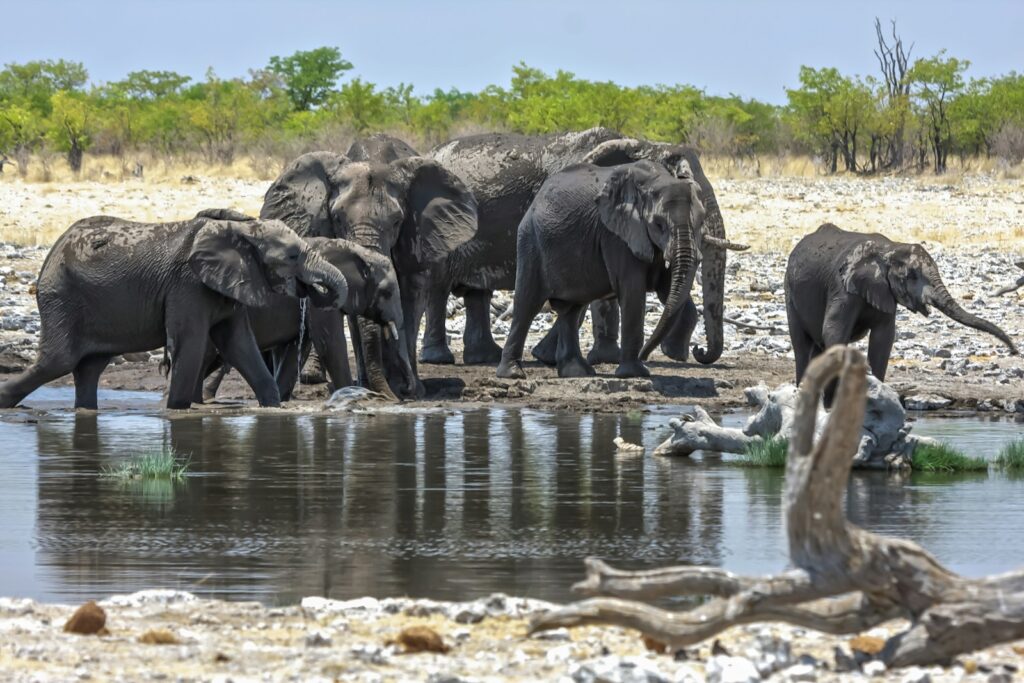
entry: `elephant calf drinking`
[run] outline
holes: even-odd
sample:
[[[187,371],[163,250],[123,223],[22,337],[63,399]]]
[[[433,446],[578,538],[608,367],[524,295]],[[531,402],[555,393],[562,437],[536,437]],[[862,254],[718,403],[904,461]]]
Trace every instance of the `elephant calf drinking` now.
[[[340,307],[348,297],[344,275],[318,255],[284,223],[274,220],[252,220],[230,211],[213,211],[188,221],[173,223],[135,223],[107,215],[77,221],[57,240],[42,266],[36,291],[42,327],[37,361],[24,372],[0,386],[0,408],[11,408],[41,385],[73,371],[77,408],[96,408],[99,377],[114,355],[153,350],[166,345],[172,366],[167,407],[188,409],[196,392],[208,341],[244,376],[262,406],[276,406],[280,401],[277,385],[260,356],[244,306],[263,306],[275,292],[309,296],[314,305]]]
[[[586,305],[595,300],[616,296],[622,311],[622,338],[620,362],[615,375],[626,377],[650,375],[642,361],[661,341],[679,307],[687,302],[699,262],[704,212],[697,184],[687,172],[680,179],[656,163],[644,161],[610,167],[579,163],[547,178],[519,226],[517,242],[517,267],[512,324],[497,372],[499,377],[524,377],[520,362],[527,333],[533,319],[547,300],[558,313],[558,350],[556,360],[559,377],[595,374],[579,350],[578,327]],[[656,290],[666,303],[662,316],[643,349],[646,291]]]
[[[1016,355],[1016,347],[1006,333],[994,324],[964,310],[953,298],[944,285],[935,262],[921,245],[893,242],[879,233],[868,234],[845,231],[831,224],[824,224],[797,244],[789,256],[785,279],[785,294],[789,328],[796,364],[796,381],[798,385],[811,360],[831,346],[861,339],[869,333],[868,358],[873,376],[884,381],[894,339],[897,303],[914,312],[928,315],[930,304],[959,323],[994,335]]]

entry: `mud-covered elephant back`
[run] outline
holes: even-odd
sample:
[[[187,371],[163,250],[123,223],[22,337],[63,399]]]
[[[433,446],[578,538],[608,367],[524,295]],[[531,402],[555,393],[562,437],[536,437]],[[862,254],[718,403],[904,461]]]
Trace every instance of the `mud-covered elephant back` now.
[[[259,218],[281,220],[301,236],[316,236],[331,237],[335,236],[330,213],[330,204],[336,183],[334,179],[349,160],[346,156],[322,151],[302,155],[286,168],[266,192]]]

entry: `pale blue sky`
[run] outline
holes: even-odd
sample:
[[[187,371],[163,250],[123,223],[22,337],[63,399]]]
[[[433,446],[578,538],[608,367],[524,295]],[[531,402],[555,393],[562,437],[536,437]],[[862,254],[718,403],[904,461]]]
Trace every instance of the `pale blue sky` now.
[[[875,74],[873,17],[895,18],[907,43],[914,42],[913,56],[932,55],[940,49],[972,61],[971,75],[984,76],[1024,70],[1024,0],[922,0],[716,1],[498,0],[368,0],[363,2],[289,1],[107,0],[0,0],[0,63],[59,57],[85,62],[94,81],[116,80],[134,69],[168,69],[200,78],[211,65],[221,77],[245,75],[249,68],[264,66],[270,56],[333,44],[356,66],[352,74],[385,86],[410,81],[421,94],[437,87],[475,90],[491,83],[508,85],[512,65],[521,60],[549,72],[562,68],[586,78],[627,84],[690,83],[715,94],[735,93],[783,103],[785,87],[794,85],[800,64],[839,67],[844,73]]]

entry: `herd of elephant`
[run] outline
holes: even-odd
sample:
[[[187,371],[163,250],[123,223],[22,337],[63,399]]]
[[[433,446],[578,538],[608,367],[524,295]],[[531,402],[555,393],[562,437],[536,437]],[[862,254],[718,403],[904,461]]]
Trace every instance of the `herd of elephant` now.
[[[98,378],[115,355],[165,348],[169,408],[186,408],[213,396],[226,369],[236,367],[264,407],[289,399],[308,353],[336,388],[353,383],[344,324],[347,320],[360,384],[394,399],[423,396],[416,363],[454,363],[445,325],[450,293],[465,299],[464,364],[497,364],[498,377],[523,377],[522,355],[531,323],[546,302],[559,314],[553,328],[533,350],[534,358],[557,367],[559,377],[590,375],[596,363],[617,363],[617,376],[648,376],[644,361],[656,347],[673,360],[686,361],[700,313],[690,294],[700,270],[706,346],[692,348],[698,363],[713,364],[722,354],[727,250],[745,248],[728,240],[714,191],[693,148],[632,139],[602,127],[581,132],[544,136],[485,134],[456,138],[421,155],[403,141],[382,134],[356,141],[345,154],[323,151],[300,155],[269,187],[258,219],[229,209],[206,209],[188,221],[151,224],[98,215],[77,222],[57,241],[45,260],[36,287],[42,327],[37,361],[24,372],[0,386],[0,408],[12,408],[42,384],[73,372],[77,407],[96,409]],[[945,288],[935,263],[922,247],[825,225],[799,242],[790,257],[784,286],[798,382],[811,359],[831,345],[869,336],[870,370],[883,380],[895,335],[896,304],[925,314],[931,304],[960,323],[991,333],[1017,352],[1003,330],[961,308]],[[491,335],[490,300],[494,290],[514,290],[511,327],[503,349]],[[655,292],[665,306],[653,333],[644,341],[647,292]],[[589,305],[594,328],[594,347],[583,357],[578,330]],[[417,357],[417,342],[423,316],[426,327]]]

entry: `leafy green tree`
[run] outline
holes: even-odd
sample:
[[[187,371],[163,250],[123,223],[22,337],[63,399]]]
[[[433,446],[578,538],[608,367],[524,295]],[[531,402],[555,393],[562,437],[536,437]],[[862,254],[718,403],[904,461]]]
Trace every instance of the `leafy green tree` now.
[[[121,91],[128,99],[143,100],[161,100],[179,94],[182,88],[191,81],[190,77],[170,71],[156,71],[142,70],[129,73],[124,80],[110,84],[111,89]]]
[[[64,90],[59,90],[51,96],[51,112],[46,124],[46,138],[57,149],[65,153],[69,166],[74,173],[80,172],[84,153],[90,146],[96,111],[85,94]]]
[[[944,56],[946,51],[941,51],[935,57],[918,59],[908,73],[912,83],[912,92],[919,102],[920,114],[923,124],[927,131],[933,157],[935,174],[941,174],[947,170],[947,157],[953,143],[952,125],[949,115],[950,105],[955,98],[962,93],[965,86],[963,75],[971,62]]]
[[[340,50],[335,47],[321,47],[312,50],[298,51],[287,57],[271,56],[267,70],[281,77],[286,91],[295,109],[299,111],[306,111],[324,104],[344,73],[354,67],[350,62],[342,58]]]
[[[357,133],[364,134],[375,128],[379,127],[386,119],[387,107],[387,101],[384,94],[376,91],[375,85],[356,78],[343,85],[338,93],[332,98],[332,103],[338,115],[345,121],[351,124]]]
[[[17,163],[19,175],[24,177],[27,173],[31,153],[38,145],[42,139],[43,129],[40,119],[27,107],[13,103],[4,105],[0,103],[0,154],[9,153]]]
[[[44,116],[50,114],[51,98],[58,91],[81,91],[87,81],[89,75],[82,63],[60,60],[29,61],[23,64],[7,64],[0,74],[0,100],[17,101]]]

